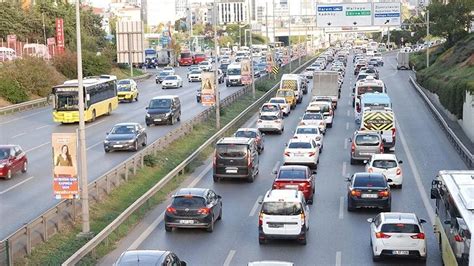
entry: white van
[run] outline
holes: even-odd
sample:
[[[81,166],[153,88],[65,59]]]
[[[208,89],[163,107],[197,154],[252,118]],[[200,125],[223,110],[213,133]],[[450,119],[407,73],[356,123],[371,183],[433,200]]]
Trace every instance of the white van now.
[[[9,61],[15,60],[17,58],[15,50],[11,48],[1,47],[0,48],[0,62]]]
[[[48,60],[51,59],[51,55],[50,54],[47,46],[43,44],[39,44],[33,43],[31,44],[25,44],[23,47],[23,55],[26,55],[41,58]]]
[[[242,86],[241,73],[241,65],[240,63],[238,64],[232,64],[228,66],[227,71],[226,85],[227,87],[234,86]]]
[[[259,244],[263,244],[270,239],[296,239],[301,245],[306,245],[307,241],[307,232],[309,229],[309,208],[306,204],[303,193],[296,189],[274,189],[267,192],[261,204],[262,204],[261,210],[259,216]]]
[[[297,74],[283,74],[280,84],[280,89],[291,89],[294,91],[296,99],[297,99],[297,103],[301,103],[303,99],[302,84],[302,77]]]

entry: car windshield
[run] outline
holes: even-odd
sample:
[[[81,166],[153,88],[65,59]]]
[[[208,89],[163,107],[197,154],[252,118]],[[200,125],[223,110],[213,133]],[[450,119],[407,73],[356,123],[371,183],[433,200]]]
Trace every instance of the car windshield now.
[[[270,121],[277,120],[278,118],[277,116],[267,115],[262,115],[261,117],[260,115],[260,120]]]
[[[118,92],[122,92],[131,91],[131,87],[129,86],[118,86],[117,89]]]
[[[194,70],[193,70],[189,73],[194,74],[200,74],[203,72],[200,70],[196,69]]]
[[[322,120],[324,119],[322,114],[320,113],[308,113],[304,114],[304,115],[302,119],[305,120]]]
[[[8,158],[10,154],[10,149],[8,148],[0,148],[0,160],[3,160],[8,159]]]
[[[168,76],[163,80],[177,80],[177,77],[175,76]]]
[[[303,213],[303,209],[302,208],[301,203],[293,202],[264,202],[262,208],[261,212],[268,215],[299,215]]]
[[[167,72],[163,71],[159,73],[159,76],[164,77],[169,75],[169,72]]]
[[[231,144],[218,144],[216,150],[217,154],[222,158],[242,158],[246,156],[247,154],[247,145]]]
[[[279,111],[279,108],[277,106],[273,105],[263,105],[261,111],[264,112],[272,112]]]
[[[357,176],[354,181],[354,187],[386,187],[386,182],[384,177],[380,175],[381,176],[375,176],[371,175],[373,176]]]
[[[111,134],[134,134],[135,132],[135,126],[133,125],[123,125],[119,126],[115,126],[111,131]]]
[[[393,160],[374,160],[372,164],[373,167],[386,169],[393,168],[397,167],[397,162]]]
[[[130,85],[131,84],[130,80],[119,80],[118,83],[118,85]]]
[[[171,105],[171,100],[169,99],[155,99],[150,102],[149,107],[151,109],[165,109],[170,107]]]
[[[178,196],[173,198],[172,206],[176,207],[189,208],[196,208],[200,207],[205,206],[205,202],[204,198],[200,197],[188,196]]]
[[[199,65],[204,66],[210,65],[208,64],[210,63],[206,61],[202,61],[204,62],[199,63]]]
[[[306,171],[304,170],[280,170],[278,177],[278,179],[306,179]]]
[[[235,137],[254,138],[258,137],[257,136],[257,133],[253,131],[243,130],[239,131],[238,130],[235,134]]]
[[[293,149],[311,149],[312,147],[312,146],[310,142],[291,142],[288,146],[288,148]]]
[[[228,71],[227,74],[230,75],[240,75],[241,73],[241,69],[239,68],[231,68],[226,70]]]
[[[77,92],[75,93],[57,93],[56,96],[55,106],[57,111],[78,110],[78,96]]]
[[[379,136],[371,134],[364,134],[362,135],[357,135],[355,139],[355,143],[358,145],[369,146],[379,146],[380,142],[380,140]]]
[[[396,224],[383,224],[381,228],[381,232],[388,233],[420,233],[420,230],[418,225],[416,224],[398,223]]]
[[[296,133],[297,134],[317,134],[319,133],[317,128],[297,128]]]

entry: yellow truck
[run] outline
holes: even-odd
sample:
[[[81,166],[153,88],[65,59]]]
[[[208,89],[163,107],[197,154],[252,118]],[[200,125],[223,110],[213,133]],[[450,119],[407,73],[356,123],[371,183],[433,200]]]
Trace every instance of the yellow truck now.
[[[296,92],[292,89],[279,89],[276,94],[276,97],[281,97],[285,98],[291,109],[293,109],[296,107],[297,99],[295,93]]]

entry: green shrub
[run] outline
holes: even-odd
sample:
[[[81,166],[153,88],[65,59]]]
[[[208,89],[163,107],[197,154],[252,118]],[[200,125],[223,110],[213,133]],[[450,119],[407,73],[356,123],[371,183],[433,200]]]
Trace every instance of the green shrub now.
[[[144,164],[148,167],[153,167],[157,166],[158,162],[158,158],[156,156],[150,155],[145,155],[143,159],[144,160]]]
[[[10,78],[0,78],[0,96],[7,100],[8,101],[15,104],[23,102],[28,100],[28,95],[18,82]]]
[[[76,53],[74,53],[68,50],[67,50],[62,54],[56,55],[53,60],[53,65],[56,69],[58,71],[63,75],[69,79],[76,79],[77,77],[77,57]]]
[[[106,56],[102,55],[97,55],[93,53],[89,52],[84,52],[83,55],[83,75],[86,76],[98,76],[96,75],[106,74],[110,73],[112,66],[110,62]]]

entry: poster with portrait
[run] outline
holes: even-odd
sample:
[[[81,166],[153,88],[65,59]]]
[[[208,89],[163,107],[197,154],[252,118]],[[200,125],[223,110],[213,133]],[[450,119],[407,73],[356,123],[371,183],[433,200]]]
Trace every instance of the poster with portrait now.
[[[215,77],[214,72],[202,72],[201,77],[202,81],[201,82],[201,102],[203,106],[212,106],[216,103],[216,99]]]
[[[52,136],[53,171],[53,192],[56,199],[68,199],[79,198],[79,183],[77,171],[77,137],[76,133],[53,133]]]
[[[288,49],[284,49],[283,52],[283,64],[285,65],[289,63],[290,59],[290,57]]]
[[[251,67],[250,60],[246,59],[243,59],[241,62],[241,78],[242,84],[247,85],[251,84],[252,80],[251,75]]]
[[[274,60],[273,51],[269,51],[266,55],[266,68],[268,73],[270,73],[272,70],[274,64]]]

